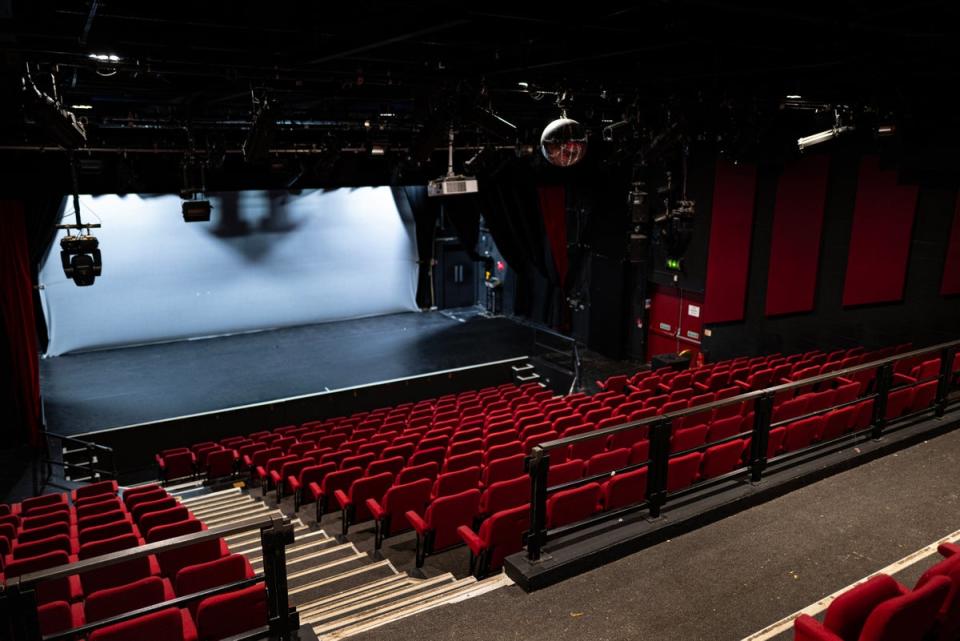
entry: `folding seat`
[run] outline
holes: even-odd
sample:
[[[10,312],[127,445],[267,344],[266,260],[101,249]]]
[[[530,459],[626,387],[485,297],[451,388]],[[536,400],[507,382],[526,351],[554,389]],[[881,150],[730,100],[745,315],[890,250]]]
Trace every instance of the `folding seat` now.
[[[950,579],[945,576],[935,576],[913,591],[909,591],[889,576],[880,574],[849,590],[835,599],[829,606],[823,624],[808,615],[801,615],[794,621],[795,641],[832,641],[838,639],[859,639],[863,641],[922,641],[935,626],[939,611],[950,594],[952,586]]]
[[[375,549],[380,549],[383,540],[395,534],[410,530],[412,526],[407,519],[406,514],[409,510],[419,513],[425,511],[430,499],[430,494],[433,483],[430,479],[423,478],[410,483],[395,484],[387,489],[381,499],[370,498],[365,501],[366,507],[375,523]]]
[[[675,390],[669,394],[667,402],[682,401],[688,401],[694,394],[694,388],[684,388],[682,389]],[[686,402],[684,407],[686,407]]]
[[[0,536],[6,536],[8,544],[19,544],[32,542],[58,535],[64,535],[71,538],[75,530],[68,522],[60,521],[39,527],[18,532],[16,526],[12,523],[7,523],[0,525]],[[9,548],[2,552],[0,555],[9,553]]]
[[[709,425],[699,425],[699,426],[677,430],[674,430],[670,440],[670,452],[672,453],[690,450],[701,446],[705,444],[709,429]]]
[[[123,505],[119,497],[110,495],[100,495],[102,496],[92,498],[75,507],[74,511],[76,518],[83,518],[89,516],[122,508]]]
[[[709,479],[724,475],[736,469],[740,463],[745,441],[738,439],[707,448],[703,454],[699,479]]]
[[[548,486],[552,487],[577,480],[583,477],[585,462],[581,459],[573,459],[560,463],[550,465],[548,472]]]
[[[793,422],[787,425],[783,449],[784,452],[790,452],[810,446],[814,441],[817,434],[823,432],[824,416],[815,416],[808,418]]]
[[[468,453],[454,456],[448,456],[445,460],[440,473],[454,472],[468,468],[475,467],[482,467],[483,463],[483,451],[473,451]]]
[[[180,451],[176,451],[160,454],[155,457],[159,470],[159,477],[164,482],[168,482],[175,479],[191,477],[195,470],[196,458],[193,452],[184,448]]]
[[[401,456],[406,460],[413,455],[416,446],[409,444],[398,444],[394,440],[394,444],[385,448],[380,454],[380,459],[387,459],[397,456]]]
[[[272,432],[266,430],[262,430],[248,434],[248,438],[259,441],[265,439],[269,439],[274,436]]]
[[[507,510],[499,511],[484,521],[477,533],[464,525],[458,527],[457,533],[471,551],[470,571],[480,580],[490,572],[497,570],[501,567],[506,556],[518,552],[522,549],[523,536],[529,528],[529,504]]]
[[[609,450],[632,447],[634,443],[648,438],[649,430],[649,425],[640,426],[624,430],[611,434],[607,440],[606,447]]]
[[[771,422],[776,423],[787,421],[807,413],[807,408],[810,400],[809,395],[803,395],[786,401],[774,406],[771,417]]]
[[[546,509],[547,515],[547,528],[553,528],[581,521],[591,516],[597,511],[601,492],[599,483],[592,482],[575,488],[556,492],[548,497]]]
[[[395,481],[397,485],[410,483],[420,479],[429,479],[431,483],[435,480],[439,473],[440,467],[436,462],[432,461],[418,465],[408,465],[401,470]]]
[[[450,457],[477,452],[482,452],[484,447],[484,441],[478,437],[474,439],[452,443],[451,443],[446,452],[447,457]]]
[[[911,406],[915,392],[915,388],[911,387],[906,387],[893,390],[888,395],[885,416],[885,420],[893,420],[902,416],[908,412]]]
[[[874,405],[874,399],[869,399],[859,402],[853,406],[857,411],[856,417],[853,424],[853,430],[858,431],[866,429],[872,425]]]
[[[334,462],[323,463],[323,464],[307,466],[301,469],[297,477],[288,477],[286,481],[288,488],[290,488],[294,496],[294,508],[296,512],[303,503],[308,494],[311,501],[316,502],[319,498],[319,494],[314,494],[312,489],[315,485],[318,490],[322,487],[323,479],[329,474],[337,470],[337,466]]]
[[[614,472],[628,465],[630,454],[629,448],[620,448],[613,450],[600,453],[593,456],[587,461],[584,470],[584,476],[590,477],[599,474],[606,474]]]
[[[523,445],[519,441],[515,441],[501,445],[494,446],[484,451],[484,464],[487,465],[492,461],[497,459],[524,453]]]
[[[203,469],[205,466],[207,457],[210,453],[224,449],[222,446],[217,443],[211,442],[193,446],[192,451],[195,456],[195,469]]]
[[[559,439],[560,435],[555,432],[551,431],[549,432],[536,434],[529,437],[523,442],[523,448],[524,452],[529,454],[533,449],[536,446],[549,441]]]
[[[349,450],[344,449],[342,450],[337,450],[329,452],[321,456],[318,462],[319,464],[330,463],[334,463],[339,468],[343,460],[348,457],[354,454]]]
[[[488,487],[494,483],[515,478],[524,475],[524,465],[525,457],[522,453],[510,456],[493,460],[486,464],[483,468],[481,479],[481,483],[484,487]]]
[[[199,639],[223,639],[266,626],[268,621],[267,596],[264,582],[243,589],[208,597],[197,605],[196,628]]]
[[[494,483],[486,487],[481,496],[477,511],[478,521],[486,518],[491,514],[529,503],[530,497],[530,478],[527,474],[514,478]]]
[[[450,445],[470,440],[479,439],[482,441],[484,434],[482,427],[470,428],[464,428],[462,426],[456,430],[449,440]]]
[[[679,491],[688,487],[695,482],[699,473],[700,466],[703,455],[699,452],[693,452],[691,453],[671,458],[668,463],[667,482],[667,492],[671,493]]]
[[[4,571],[5,580],[9,586],[11,579],[19,576],[48,569],[70,563],[70,557],[66,552],[59,550],[27,558],[10,560],[5,564]],[[43,604],[55,601],[75,601],[82,597],[83,592],[77,576],[72,575],[68,577],[43,582],[39,584],[36,591],[38,603]]]
[[[667,394],[660,394],[662,395],[652,396],[646,399],[644,406],[646,408],[655,408],[659,409],[663,404],[667,402],[669,398]]]
[[[742,424],[743,419],[739,416],[733,416],[722,419],[715,420],[710,423],[705,442],[710,443],[714,442],[737,435],[743,431]]]
[[[645,408],[643,409],[634,411],[628,416],[628,420],[631,422],[643,420],[657,415],[657,408]]]
[[[161,570],[157,558],[152,555],[113,564],[100,569],[90,570],[79,575],[79,581],[85,595],[105,589],[125,585],[149,576],[159,576]],[[77,556],[80,561],[111,553],[138,547],[142,540],[130,533],[112,538],[89,542],[80,546]],[[173,525],[159,526],[155,530]]]
[[[417,452],[429,449],[439,448],[444,449],[449,445],[449,436],[443,435],[445,436],[433,437],[425,437],[417,443],[415,452]]]
[[[173,497],[169,495],[162,499],[137,503],[129,512],[137,524],[143,516],[151,512],[169,509],[179,505],[178,501]]]
[[[310,496],[315,497],[316,511],[316,520],[319,522],[323,514],[327,513],[332,506],[332,498],[337,490],[348,491],[353,482],[363,477],[363,468],[354,467],[339,470],[326,474],[321,483],[312,482],[308,485]]]
[[[381,459],[369,462],[365,470],[364,476],[373,476],[385,472],[389,472],[395,476],[403,469],[405,462],[403,457],[396,456],[386,459]]]
[[[480,483],[482,470],[480,466],[476,466],[452,472],[444,473],[439,474],[435,482],[431,492],[431,500],[441,497],[460,493],[472,489],[477,489]]]
[[[40,628],[40,632],[42,636],[52,635],[82,625],[83,621],[75,621],[71,604],[66,601],[52,601],[37,607],[37,614]]]
[[[101,590],[87,595],[82,604],[74,604],[73,611],[74,627],[102,620],[176,598],[176,596],[169,581],[155,576],[148,576],[131,583]]]
[[[630,456],[628,462],[630,465],[646,463],[649,458],[649,441],[645,439],[633,444],[630,449]]]
[[[680,411],[687,408],[688,401],[684,400],[678,400],[676,401],[670,401],[660,406],[658,413],[662,415]]]
[[[940,357],[934,359],[926,360],[910,368],[909,374],[895,373],[893,381],[894,385],[913,384],[938,378],[940,368]]]
[[[628,379],[627,375],[616,375],[609,377],[603,381],[596,381],[598,388],[605,391],[622,392],[627,383]]]
[[[835,389],[834,404],[838,405],[851,402],[855,400],[859,397],[861,388],[861,383],[857,381],[849,381],[846,379],[837,379],[838,384]]]
[[[145,514],[138,523],[138,529],[145,538],[154,527],[175,523],[189,519],[192,515],[184,505],[179,506],[163,510],[156,511]],[[83,534],[81,531],[81,539]]]
[[[857,410],[856,406],[847,406],[830,412],[824,416],[824,420],[822,426],[822,430],[817,439],[821,441],[829,441],[838,438],[847,432],[852,428],[857,416]]]
[[[834,405],[836,393],[834,389],[828,389],[810,395],[810,398],[806,408],[806,413],[822,412],[830,408]]]
[[[291,447],[289,449],[289,453],[302,457],[308,452],[315,448],[315,444],[309,440],[300,440]]]
[[[732,402],[730,404],[715,408],[713,419],[716,420],[733,416],[741,415],[743,410],[743,402]],[[726,387],[715,392],[716,401],[732,398],[741,394],[742,390],[738,387]]]
[[[162,639],[166,641],[195,641],[197,637],[197,631],[187,611],[172,607],[107,626],[93,631],[88,637],[88,641],[129,641],[135,639]]]
[[[59,534],[37,540],[27,542],[13,541],[10,558],[15,559],[24,559],[39,556],[51,552],[62,551],[69,555],[74,552],[73,545],[70,537],[63,534]]]
[[[256,451],[249,455],[245,456],[243,460],[245,467],[249,469],[252,481],[258,478],[257,473],[257,469],[265,466],[269,460],[275,459],[283,456],[283,451],[279,448],[273,447],[269,447],[265,449]]]
[[[219,444],[230,449],[237,449],[241,443],[248,443],[252,441],[246,436],[232,436],[223,438],[219,442]]]
[[[936,577],[941,576],[946,577],[951,580],[954,588],[943,604],[937,616],[936,637],[937,641],[954,641],[960,637],[960,595],[956,588],[960,583],[960,558],[956,554],[960,549],[957,544],[944,543],[939,546],[938,550],[945,558],[929,568],[921,575],[914,588],[916,590],[921,588]]]
[[[696,382],[693,383],[693,388],[700,393],[714,392],[728,385],[730,378],[729,371],[715,371],[702,383]]]
[[[514,426],[522,433],[530,428],[532,432],[547,430],[551,428],[550,422],[546,420],[542,412],[539,409],[534,413],[526,415],[514,421]]]
[[[938,382],[936,380],[923,383],[915,387],[914,394],[910,408],[906,411],[909,413],[921,411],[932,406],[936,398]]]
[[[340,463],[340,469],[346,469],[354,467],[359,467],[364,469],[371,463],[377,459],[376,455],[372,453],[368,453],[366,454],[360,454],[344,457]]]
[[[425,556],[446,549],[461,542],[457,531],[460,526],[470,526],[476,514],[481,494],[478,489],[472,489],[461,493],[439,498],[431,502],[423,517],[411,510],[405,513],[417,534],[417,552],[416,567],[423,567]]]
[[[154,484],[150,484],[142,486],[125,489],[122,498],[124,504],[128,510],[132,509],[137,503],[149,500],[155,500],[169,495],[160,485]]]
[[[642,400],[633,400],[631,401],[627,401],[618,406],[613,412],[613,416],[619,416],[625,418],[635,411],[642,410],[644,404]]]
[[[482,449],[488,450],[496,446],[517,442],[519,438],[519,434],[512,429],[488,434],[482,441]]]
[[[157,558],[163,577],[174,577],[183,568],[214,560],[231,554],[224,539],[211,539],[186,546],[158,553]],[[151,543],[192,533],[200,532],[206,529],[204,525],[194,518],[185,521],[156,527],[146,536],[146,542]]]
[[[73,490],[72,495],[72,499],[75,504],[81,503],[93,497],[108,496],[116,497],[118,489],[117,481],[107,480],[94,483]]]
[[[229,449],[222,449],[208,453],[203,469],[208,479],[218,479],[233,476],[235,469],[235,459],[234,452]]]
[[[341,509],[342,525],[342,535],[347,536],[350,525],[372,519],[373,517],[366,503],[368,498],[379,502],[393,483],[395,476],[388,471],[375,476],[358,478],[351,483],[348,490],[340,489],[334,490],[334,495]]]
[[[120,520],[114,522],[79,530],[76,541],[79,546],[89,542],[111,538],[127,534],[133,534],[139,538],[141,529],[128,520]],[[143,517],[150,527],[162,521],[162,516],[158,519],[153,517],[157,515],[162,515],[170,510],[150,513]],[[150,528],[143,528],[142,531],[145,532]],[[187,508],[182,508],[185,513]],[[172,508],[176,510],[179,508]]]
[[[242,446],[237,449],[237,464],[240,471],[249,470],[252,462],[252,458],[255,453],[261,451],[265,450],[269,447],[261,442],[254,442]]]
[[[646,498],[648,475],[648,467],[644,467],[622,474],[616,474],[601,485],[600,499],[604,510],[612,510],[644,502]]]
[[[331,433],[315,441],[317,447],[329,447],[333,449],[339,449],[342,444],[348,440],[347,435],[340,433]]]

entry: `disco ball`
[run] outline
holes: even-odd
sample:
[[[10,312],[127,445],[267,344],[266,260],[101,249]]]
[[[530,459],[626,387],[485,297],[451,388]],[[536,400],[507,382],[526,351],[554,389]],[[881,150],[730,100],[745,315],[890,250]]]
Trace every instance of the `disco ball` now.
[[[560,167],[570,167],[581,161],[586,154],[587,144],[587,136],[586,131],[577,121],[567,118],[560,118],[550,123],[544,130],[541,136],[541,151],[546,160],[552,165]]]

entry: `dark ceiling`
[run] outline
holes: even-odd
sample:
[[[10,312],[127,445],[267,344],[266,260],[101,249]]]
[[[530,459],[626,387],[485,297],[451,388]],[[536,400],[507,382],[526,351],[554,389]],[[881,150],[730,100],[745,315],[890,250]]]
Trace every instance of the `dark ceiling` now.
[[[745,150],[772,131],[779,142],[832,125],[832,110],[783,110],[784,96],[796,95],[824,107],[845,105],[857,120],[929,124],[932,113],[953,114],[948,102],[958,75],[957,29],[960,7],[956,2],[843,2],[761,3],[680,0],[616,4],[592,2],[565,9],[559,2],[545,8],[532,3],[301,2],[58,0],[0,0],[0,32],[6,95],[19,96],[21,79],[28,69],[37,88],[51,95],[53,81],[62,104],[85,122],[88,148],[137,153],[192,150],[206,157],[237,155],[251,125],[252,97],[271,100],[278,125],[269,145],[278,154],[368,153],[375,144],[400,163],[444,165],[447,127],[455,126],[458,145],[510,147],[536,144],[544,124],[559,116],[558,98],[598,142],[605,137],[611,154],[649,152],[664,140],[706,140]],[[53,142],[19,98],[3,101],[0,142],[7,154]],[[117,62],[93,59],[97,54],[118,56]]]

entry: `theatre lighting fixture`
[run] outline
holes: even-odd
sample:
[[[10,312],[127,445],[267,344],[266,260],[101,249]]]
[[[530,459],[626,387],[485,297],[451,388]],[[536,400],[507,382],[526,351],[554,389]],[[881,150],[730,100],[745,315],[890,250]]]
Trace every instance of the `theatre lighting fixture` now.
[[[57,229],[64,229],[68,233],[60,240],[61,252],[61,261],[65,276],[70,279],[78,286],[90,286],[102,272],[102,259],[98,241],[89,231],[94,228],[99,228],[101,224],[84,224],[81,219],[78,190],[78,182],[76,166],[71,154],[70,162],[73,185],[73,201],[75,224],[58,224]],[[78,231],[76,236],[70,235],[73,230]]]
[[[808,136],[802,137],[797,140],[799,150],[802,151],[809,147],[832,140],[840,135],[853,130],[855,128],[844,123],[843,116],[840,108],[834,108],[834,125],[829,129]]]
[[[452,125],[449,130],[448,141],[448,170],[446,175],[437,179],[427,182],[427,195],[431,197],[460,195],[479,192],[477,178],[455,174],[453,166],[454,160],[454,139],[455,133]]]
[[[114,54],[98,53],[91,53],[87,56],[91,59],[100,62],[118,62],[122,59],[120,57]]]
[[[117,64],[122,60],[120,56],[110,53],[89,53],[88,58],[96,62],[96,73],[101,76],[108,77],[115,75],[117,72]]]
[[[183,162],[183,173],[184,185],[181,191],[182,205],[182,214],[184,221],[188,223],[197,222],[210,222],[212,206],[205,196],[206,189],[205,180],[205,167],[204,163],[199,163],[199,187],[194,186],[194,176],[192,170],[198,167],[192,162],[192,158],[188,157]]]
[[[73,113],[63,108],[58,98],[56,90],[56,80],[51,76],[51,94],[41,91],[34,81],[28,66],[25,74],[22,79],[22,84],[25,95],[25,108],[28,118],[33,118],[44,130],[47,135],[55,142],[66,149],[73,149],[86,144],[86,132],[84,126],[78,121]]]

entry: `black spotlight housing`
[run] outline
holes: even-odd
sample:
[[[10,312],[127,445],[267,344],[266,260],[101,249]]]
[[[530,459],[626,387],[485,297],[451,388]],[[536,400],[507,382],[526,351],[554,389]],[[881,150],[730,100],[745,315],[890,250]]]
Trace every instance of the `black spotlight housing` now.
[[[209,222],[211,218],[211,204],[209,200],[187,200],[182,202],[182,211],[184,222],[190,223],[193,222]]]
[[[74,281],[77,286],[89,286],[93,284],[96,277],[102,274],[102,260],[97,238],[91,235],[81,235],[79,236],[66,236],[61,239],[61,260],[65,276]]]

